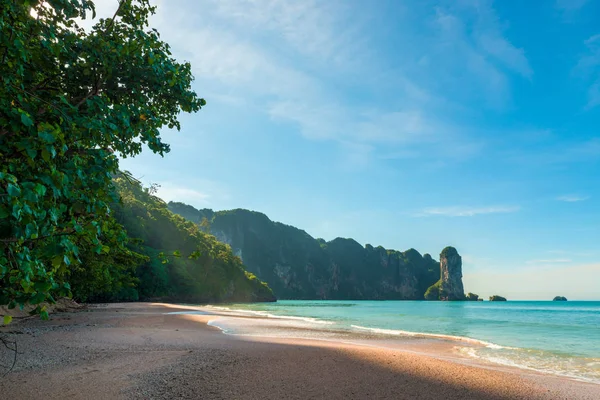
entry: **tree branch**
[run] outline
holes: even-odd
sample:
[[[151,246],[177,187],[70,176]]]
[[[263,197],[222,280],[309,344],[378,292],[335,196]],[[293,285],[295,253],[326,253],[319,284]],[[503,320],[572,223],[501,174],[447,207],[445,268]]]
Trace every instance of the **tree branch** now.
[[[18,351],[17,342],[15,341],[11,341],[0,336],[0,343],[2,343],[6,348],[14,353],[12,364],[8,369],[3,375],[2,377],[4,377],[13,370],[16,363]],[[13,344],[13,347],[9,346]]]
[[[13,84],[12,87],[23,92],[28,95],[33,97],[42,102],[48,105],[60,113],[66,118],[70,120],[70,117],[66,114],[59,108],[55,105],[46,100],[43,99],[28,91],[17,86]]]
[[[75,229],[73,229],[68,231],[57,233],[41,236],[35,239],[28,239],[24,240],[24,243],[32,242],[42,240],[51,237],[63,236],[67,236],[76,233]],[[6,238],[4,239],[0,239],[0,243],[15,243],[19,241],[21,239],[15,238]]]
[[[109,22],[106,32],[107,31],[111,28],[122,6],[125,2],[127,0],[121,0],[119,3],[118,7],[110,21]]]
[[[101,73],[94,84],[94,89],[92,90],[77,103],[75,107],[78,108],[82,105],[89,99],[94,96],[98,95],[100,91]],[[113,26],[117,16],[126,0],[121,0],[115,12],[112,17],[108,23],[106,28],[105,33],[109,31]]]

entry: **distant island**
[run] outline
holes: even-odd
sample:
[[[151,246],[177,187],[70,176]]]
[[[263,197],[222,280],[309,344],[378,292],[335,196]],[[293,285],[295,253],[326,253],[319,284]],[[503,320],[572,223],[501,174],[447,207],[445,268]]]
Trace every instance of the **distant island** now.
[[[557,296],[553,298],[553,301],[567,301],[567,298],[563,296]]]
[[[508,300],[504,297],[498,295],[494,295],[489,297],[489,301],[506,301]]]
[[[465,300],[470,301],[483,301],[483,298],[480,298],[478,294],[475,294],[470,292],[466,294],[465,299]]]
[[[313,237],[303,230],[271,220],[263,213],[242,209],[216,212],[210,209],[196,209],[192,206],[177,202],[168,202],[169,210],[198,225],[204,232],[212,234],[220,241],[230,245],[234,254],[240,257],[248,271],[267,283],[278,299],[371,300],[466,300],[462,280],[462,259],[455,248],[449,246],[441,251],[439,262],[426,253],[422,254],[412,248],[402,251],[367,244],[363,246],[351,238],[337,238],[330,241]]]

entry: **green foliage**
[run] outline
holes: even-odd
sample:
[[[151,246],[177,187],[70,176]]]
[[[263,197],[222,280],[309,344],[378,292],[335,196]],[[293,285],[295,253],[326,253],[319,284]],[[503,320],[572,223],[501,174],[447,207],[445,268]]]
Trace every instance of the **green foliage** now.
[[[507,299],[501,296],[497,295],[494,295],[489,297],[489,301],[507,301]]]
[[[131,157],[140,153],[144,145],[161,155],[169,151],[169,146],[160,139],[160,128],[179,128],[178,115],[182,112],[196,112],[206,103],[191,90],[191,65],[173,60],[168,45],[160,40],[158,32],[148,28],[148,17],[156,11],[147,0],[121,0],[113,18],[99,20],[89,33],[78,27],[77,20],[94,14],[93,2],[86,0],[0,0],[0,160],[0,305],[37,304],[69,293],[68,279],[87,281],[92,278],[95,286],[78,289],[75,294],[82,298],[96,297],[101,292],[128,288],[133,283],[119,278],[140,261],[139,257],[127,252],[125,235],[112,218],[111,204],[116,200],[111,179],[118,170],[118,157]],[[39,308],[38,312],[46,316],[45,310]]]
[[[553,301],[567,301],[567,298],[563,296],[557,296],[553,298]]]
[[[120,195],[121,203],[114,206],[116,220],[124,226],[129,236],[139,240],[130,243],[130,248],[140,255],[132,260],[131,265],[140,260],[135,273],[136,285],[132,286],[140,299],[157,299],[196,302],[229,301],[275,301],[272,291],[267,285],[245,270],[240,258],[233,254],[230,247],[216,240],[214,236],[202,232],[198,226],[171,212],[162,200],[154,196],[137,182],[127,179],[125,175],[114,178],[114,183]]]
[[[440,256],[446,258],[459,255],[458,254],[457,249],[451,246],[447,246],[441,251]]]
[[[199,226],[202,231],[206,233],[210,233],[211,225],[210,226],[210,221],[205,217],[203,217],[201,222],[200,222]]]
[[[426,291],[424,295],[425,300],[440,300],[443,295],[442,288],[442,281],[440,278],[435,284],[430,286]]]

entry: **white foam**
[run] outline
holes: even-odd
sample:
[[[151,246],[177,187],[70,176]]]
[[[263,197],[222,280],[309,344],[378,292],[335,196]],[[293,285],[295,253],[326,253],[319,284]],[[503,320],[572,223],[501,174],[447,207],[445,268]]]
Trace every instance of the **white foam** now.
[[[351,325],[352,328],[368,331],[373,333],[398,336],[406,336],[415,337],[432,338],[456,341],[465,342],[483,346],[494,349],[509,349],[511,348],[484,341],[467,337],[439,334],[399,330],[395,330],[376,328],[367,327],[356,325]]]
[[[540,358],[533,358],[529,360],[517,360],[508,357],[508,354],[488,354],[484,355],[479,353],[476,348],[459,348],[461,353],[473,358],[490,362],[501,365],[523,369],[536,372],[561,376],[580,381],[591,383],[600,384],[600,373],[591,369],[576,371],[579,373],[574,373],[574,370],[567,360],[561,363],[554,360],[544,360]],[[592,368],[596,362],[587,363],[588,368]],[[515,349],[519,351],[524,349]]]
[[[285,315],[279,315],[271,314],[265,311],[259,311],[240,309],[233,309],[226,307],[210,306],[210,305],[205,307],[208,308],[223,311],[230,313],[234,313],[241,314],[241,316],[258,316],[266,318],[288,320],[294,320],[307,322],[316,324],[329,325],[335,324],[333,323],[335,322],[322,320],[316,318],[308,317],[291,316]],[[235,317],[235,314],[231,315]]]

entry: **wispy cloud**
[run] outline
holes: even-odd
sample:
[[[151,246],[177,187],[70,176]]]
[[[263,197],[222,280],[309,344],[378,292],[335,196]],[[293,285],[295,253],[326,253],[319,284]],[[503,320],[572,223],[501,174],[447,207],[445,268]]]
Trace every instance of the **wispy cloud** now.
[[[180,184],[172,182],[163,182],[157,192],[158,197],[162,198],[165,202],[174,201],[183,202],[200,208],[207,207],[211,207],[217,204],[222,204],[230,197],[227,191],[222,185],[206,180],[198,180],[184,184]]]
[[[464,158],[477,153],[482,147],[470,145],[468,127],[453,123],[457,110],[465,113],[465,106],[453,101],[454,88],[431,85],[430,76],[446,71],[446,66],[430,61],[423,76],[411,73],[415,59],[444,59],[451,54],[458,67],[444,81],[453,82],[457,76],[464,76],[463,54],[455,54],[451,43],[443,54],[420,45],[418,52],[425,50],[426,55],[408,54],[400,65],[389,66],[381,55],[374,52],[376,38],[367,27],[372,23],[370,11],[360,13],[343,1],[322,2],[314,0],[301,1],[199,0],[191,7],[171,7],[163,0],[156,0],[160,11],[153,21],[165,40],[172,44],[176,57],[190,61],[202,93],[218,93],[207,100],[225,103],[230,107],[249,108],[280,122],[291,123],[306,139],[336,141],[342,149],[353,149],[350,158],[365,166],[371,160],[380,160],[379,155],[408,151],[419,154],[436,152],[434,147],[443,148],[445,154],[463,154]],[[492,28],[485,28],[483,22],[471,22],[468,33],[457,32],[456,42],[464,41],[464,48],[474,69],[481,69],[477,84],[461,82],[461,87],[478,87],[479,95],[485,96],[491,87],[497,87],[497,93],[506,92],[507,78],[493,63],[502,64],[510,71],[530,78],[532,73],[523,52],[504,39],[495,21]],[[415,43],[428,43],[431,33],[407,28],[406,34],[414,38]],[[348,95],[356,92],[370,92],[382,97],[368,101]],[[434,39],[444,48],[444,34]],[[447,14],[449,19],[462,23],[457,16]],[[421,143],[421,148],[406,148]],[[424,9],[431,16],[432,9]]]
[[[487,214],[508,213],[516,212],[520,210],[520,206],[497,206],[475,207],[454,206],[450,207],[434,207],[426,208],[412,215],[416,217],[430,217],[434,216],[457,217],[470,217]]]
[[[440,38],[436,46],[441,49],[445,60],[444,65],[440,67],[446,71],[452,70],[453,78],[462,80],[460,72],[466,69],[471,72],[469,86],[470,91],[487,100],[492,106],[503,107],[510,99],[510,77],[505,71],[515,73],[530,80],[534,73],[523,49],[516,46],[506,37],[499,19],[490,1],[467,1],[454,8],[438,8],[433,24],[438,27]],[[464,86],[460,89],[465,92]]]
[[[552,140],[545,144],[540,144],[535,153],[525,149],[514,148],[503,154],[507,160],[521,164],[526,165],[545,168],[550,165],[557,164],[568,164],[594,162],[600,159],[600,139],[596,138],[579,140],[575,139],[558,141]]]
[[[373,160],[390,159],[390,154],[459,154],[452,162],[475,157],[485,146],[485,139],[473,140],[474,131],[456,116],[470,113],[468,104],[474,100],[501,108],[510,101],[511,76],[531,79],[534,73],[523,49],[506,38],[505,24],[488,1],[466,2],[437,9],[416,3],[422,23],[415,30],[407,22],[404,34],[415,44],[398,63],[390,64],[389,57],[377,53],[379,38],[370,27],[375,9],[369,7],[357,13],[357,8],[344,1],[216,0],[178,1],[182,6],[171,6],[171,1],[153,0],[160,8],[152,22],[171,45],[177,58],[190,61],[200,93],[211,101],[225,104],[230,107],[248,109],[296,128],[305,139],[335,141],[344,150],[349,150],[348,160],[355,160],[357,165],[366,166]],[[98,1],[103,12],[114,9],[115,0]],[[374,98],[367,100],[354,97],[353,93],[372,93]],[[407,8],[397,18],[412,18],[411,10]]]
[[[595,256],[596,253],[592,251],[590,252],[584,252],[569,250],[557,249],[559,250],[552,250],[548,251],[549,254],[562,255],[568,255],[574,257],[590,257]]]
[[[210,0],[207,5],[213,11],[213,15],[231,22],[241,31],[251,34],[263,31],[278,35],[288,46],[304,56],[310,57],[315,61],[324,63],[330,67],[332,62],[336,64],[336,69],[348,67],[349,63],[363,62],[368,59],[369,48],[362,39],[361,28],[365,28],[367,21],[351,15],[350,10],[343,3],[334,1],[324,2],[316,0],[294,1],[266,0],[257,1],[249,0]],[[353,23],[346,24],[349,18]]]
[[[575,11],[580,9],[586,5],[589,1],[590,0],[556,0],[555,6],[560,10],[567,11]]]
[[[484,33],[479,36],[478,41],[481,48],[501,62],[510,69],[527,78],[531,78],[533,74],[533,71],[528,61],[522,48],[517,48],[501,36]]]
[[[587,196],[569,195],[564,195],[556,198],[556,200],[564,202],[578,202],[587,200],[591,197]]]
[[[574,70],[575,73],[580,76],[590,84],[587,91],[587,103],[585,107],[588,110],[597,106],[600,105],[600,73],[598,72],[600,65],[600,34],[596,34],[584,41],[587,50],[580,58]]]
[[[573,261],[570,259],[562,258],[558,258],[556,259],[538,259],[526,261],[527,264],[546,264],[565,263],[569,263]]]

